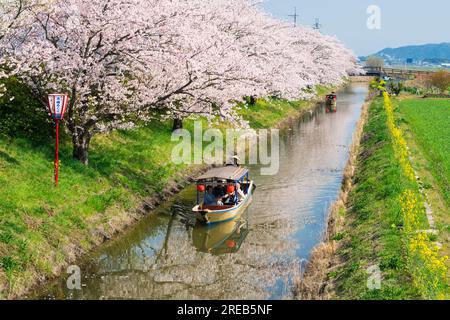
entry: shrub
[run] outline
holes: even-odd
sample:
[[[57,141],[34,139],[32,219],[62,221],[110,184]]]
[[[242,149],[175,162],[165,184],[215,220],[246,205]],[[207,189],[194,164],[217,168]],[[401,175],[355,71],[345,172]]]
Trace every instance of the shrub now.
[[[397,95],[401,94],[400,93],[404,88],[404,86],[402,82],[390,82],[389,85],[389,91],[394,94]]]
[[[446,92],[450,86],[450,72],[448,72],[443,70],[438,72],[437,72],[429,76],[427,83],[431,86],[437,88],[440,92],[441,93],[446,93]]]
[[[40,102],[33,96],[28,87],[21,83],[15,78],[2,79],[0,83],[4,85],[7,89],[6,94],[0,97],[0,133],[10,137],[26,137],[34,141],[41,141],[53,135],[53,130],[50,117],[48,115],[47,111],[41,102]]]

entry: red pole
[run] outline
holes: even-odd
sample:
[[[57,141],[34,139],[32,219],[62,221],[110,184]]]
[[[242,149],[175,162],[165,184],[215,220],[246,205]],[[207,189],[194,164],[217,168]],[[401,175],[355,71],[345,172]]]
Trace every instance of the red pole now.
[[[56,125],[56,139],[55,158],[54,168],[55,172],[54,171],[55,178],[55,185],[57,188],[58,184],[58,180],[59,162],[59,120],[57,119],[55,119]]]

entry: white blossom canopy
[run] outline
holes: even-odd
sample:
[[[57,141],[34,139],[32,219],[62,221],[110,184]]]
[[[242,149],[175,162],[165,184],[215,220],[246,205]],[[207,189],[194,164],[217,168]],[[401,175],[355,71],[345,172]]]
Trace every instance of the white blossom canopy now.
[[[43,98],[48,91],[68,91],[72,97],[69,112],[69,129],[74,134],[82,135],[86,132],[97,132],[115,128],[132,126],[132,119],[148,120],[152,111],[172,117],[195,114],[232,119],[236,119],[235,101],[249,95],[263,97],[275,95],[286,99],[299,99],[307,96],[306,89],[321,84],[337,84],[357,67],[354,55],[337,40],[306,27],[295,28],[266,14],[253,1],[241,0],[41,0],[40,6],[32,5],[33,0],[28,0],[25,14],[26,24],[17,23],[15,35],[0,43],[3,54],[35,92]],[[13,5],[0,23],[3,29],[12,22],[15,13]]]

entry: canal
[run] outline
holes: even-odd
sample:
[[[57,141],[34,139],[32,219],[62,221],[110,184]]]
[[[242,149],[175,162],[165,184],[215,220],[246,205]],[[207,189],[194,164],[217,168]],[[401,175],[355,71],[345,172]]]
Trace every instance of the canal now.
[[[82,290],[69,290],[66,283],[68,275],[64,274],[34,294],[35,298],[63,299],[292,299],[292,280],[299,276],[313,248],[321,241],[326,227],[329,208],[338,196],[352,138],[367,92],[367,84],[351,84],[339,92],[338,111],[334,113],[327,113],[321,108],[297,121],[281,135],[280,170],[276,176],[261,176],[258,166],[250,167],[251,175],[257,186],[252,203],[240,220],[224,223],[211,228],[196,226],[190,212],[195,200],[195,186],[187,188],[123,235],[104,245],[89,255],[81,264]]]

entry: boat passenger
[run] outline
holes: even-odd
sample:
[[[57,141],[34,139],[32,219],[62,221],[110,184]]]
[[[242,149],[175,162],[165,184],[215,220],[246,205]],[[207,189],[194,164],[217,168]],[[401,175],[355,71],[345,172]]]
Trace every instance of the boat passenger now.
[[[227,191],[225,196],[222,198],[222,202],[227,205],[233,205],[235,204],[237,199],[236,200],[235,192],[229,192]]]
[[[204,202],[205,205],[217,205],[218,203],[218,199],[214,194],[214,190],[212,186],[207,186],[207,192],[205,193]]]
[[[239,199],[239,201],[243,200],[246,196],[242,190],[241,188],[241,184],[239,182],[237,185],[237,191]]]
[[[217,199],[221,199],[222,198],[226,195],[225,188],[225,187],[221,185],[216,185],[218,186],[214,187],[214,194]]]
[[[236,192],[233,192],[228,194],[224,197],[222,201],[226,204],[230,205],[231,204],[237,204],[243,200],[246,196],[244,192],[242,191],[241,186],[238,182],[236,190],[237,191],[237,195],[236,197]]]

